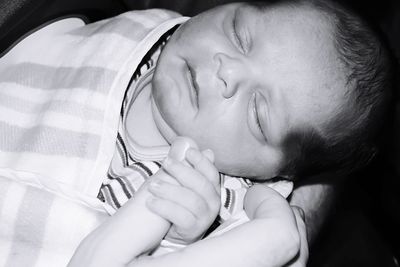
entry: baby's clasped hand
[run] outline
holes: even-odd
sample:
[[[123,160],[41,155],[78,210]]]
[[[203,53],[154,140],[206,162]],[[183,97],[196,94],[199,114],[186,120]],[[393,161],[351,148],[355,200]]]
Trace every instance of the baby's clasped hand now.
[[[192,140],[188,140],[192,145],[186,148],[181,155],[174,155],[180,153],[170,153],[168,157],[164,162],[162,168],[167,174],[171,178],[177,182],[173,184],[167,181],[160,179],[155,179],[150,183],[149,190],[154,196],[147,203],[148,208],[155,213],[172,223],[172,227],[167,234],[165,239],[172,242],[182,244],[188,244],[200,239],[215,219],[219,211],[220,205],[220,194],[219,175],[218,171],[214,165],[214,156],[211,150],[200,151]],[[188,139],[180,137],[176,142],[184,142]],[[171,149],[177,146],[174,141]]]

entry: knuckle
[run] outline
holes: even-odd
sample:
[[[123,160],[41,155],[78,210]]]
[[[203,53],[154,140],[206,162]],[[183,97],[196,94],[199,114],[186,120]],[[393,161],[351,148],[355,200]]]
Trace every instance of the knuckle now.
[[[220,174],[216,168],[213,168],[210,172],[209,177],[210,181],[215,185],[218,185],[219,184],[221,179],[220,178]]]
[[[218,171],[216,170],[210,170],[208,177],[210,181],[214,184],[218,184],[220,181],[220,176]]]
[[[221,203],[219,198],[215,197],[209,201],[209,206],[212,213],[217,213],[219,212]]]
[[[210,185],[211,185],[209,181],[208,180],[204,178],[205,179],[201,179],[198,183],[199,192],[200,192],[204,195],[209,195],[207,194],[210,189]]]
[[[183,217],[185,218],[182,218],[182,223],[181,228],[186,229],[184,230],[189,230],[195,227],[196,225],[196,221],[194,217],[192,216],[187,216],[189,215]]]
[[[197,214],[202,214],[207,212],[206,206],[204,202],[205,201],[194,201],[192,204],[194,212]]]
[[[213,166],[210,171],[212,176],[213,176],[213,179],[219,180],[220,176],[218,171],[216,167],[213,165],[211,166]]]

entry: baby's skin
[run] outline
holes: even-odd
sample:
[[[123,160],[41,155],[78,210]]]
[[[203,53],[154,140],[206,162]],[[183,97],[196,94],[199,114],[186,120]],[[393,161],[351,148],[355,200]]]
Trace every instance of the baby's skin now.
[[[201,152],[195,142],[189,138],[181,137],[177,137],[172,144],[168,156],[163,164],[163,168],[159,175],[150,184],[148,189],[154,195],[146,203],[149,209],[172,223],[172,227],[167,234],[165,239],[179,244],[189,244],[199,239],[210,226],[217,215],[220,208],[220,194],[219,175],[218,171],[214,165],[214,156],[212,151],[208,149]]]
[[[215,218],[220,204],[218,170],[229,175],[248,177],[261,182],[277,175],[285,162],[283,142],[292,129],[307,127],[321,128],[336,108],[344,103],[344,80],[334,64],[336,56],[335,49],[330,37],[331,29],[327,20],[319,11],[303,8],[288,8],[282,5],[267,9],[260,9],[248,4],[234,3],[207,11],[191,19],[176,30],[162,51],[153,77],[151,92],[138,94],[136,110],[145,111],[144,121],[153,121],[164,142],[171,143],[173,147],[176,136],[187,136],[193,139],[201,150],[193,146],[184,153],[188,165],[170,155],[162,167],[140,190],[137,197],[130,201],[107,222],[91,234],[83,243],[75,256],[88,266],[123,266],[129,264],[133,266],[145,266],[146,262],[153,262],[148,266],[158,266],[152,260],[160,257],[165,261],[160,266],[179,266],[173,257],[188,259],[186,266],[279,266],[287,263],[278,260],[293,258],[299,251],[302,237],[296,220],[297,212],[293,211],[285,199],[263,185],[255,185],[248,190],[245,201],[245,209],[250,221],[220,236],[197,241]],[[153,258],[139,257],[158,245],[165,234],[167,240],[190,245],[179,252]],[[145,127],[141,134],[136,135],[139,144],[142,136],[149,136]],[[213,152],[202,151],[209,147]],[[254,258],[253,265],[248,260]],[[136,134],[141,130],[134,128]]]
[[[258,185],[251,187],[246,195],[244,208],[251,221],[232,230],[227,234],[196,242],[208,228],[215,218],[218,212],[220,203],[219,192],[219,175],[213,163],[213,153],[208,150],[200,152],[194,142],[187,138],[178,137],[172,144],[168,157],[164,163],[162,169],[150,178],[140,189],[135,197],[127,202],[118,212],[95,230],[83,241],[69,264],[71,266],[158,266],[178,266],[175,258],[177,254],[173,253],[154,258],[145,256],[150,250],[159,245],[163,238],[182,244],[192,244],[182,250],[178,255],[192,261],[199,257],[198,266],[214,266],[209,264],[227,264],[227,259],[233,262],[228,266],[252,266],[248,259],[249,255],[253,255],[255,264],[262,262],[269,263],[288,256],[293,257],[297,254],[301,244],[300,237],[306,245],[306,236],[299,236],[297,231],[298,223],[302,223],[302,219],[295,219],[299,214],[297,210],[293,213],[285,199],[276,192],[262,185]],[[263,229],[273,230],[273,235],[263,236]],[[267,248],[277,250],[273,255],[269,253],[265,254]],[[204,249],[211,252],[204,258]],[[184,265],[185,260],[179,260]]]
[[[88,236],[81,245],[71,262],[71,266],[82,264],[82,258],[78,251],[85,251],[85,258],[89,260],[93,266],[109,266],[117,261],[124,264],[130,262],[132,258],[148,252],[159,244],[162,238],[180,244],[189,244],[199,239],[209,227],[217,215],[220,205],[220,197],[219,174],[213,163],[213,153],[209,150],[200,152],[196,144],[190,138],[177,137],[172,144],[168,156],[164,162],[162,168],[145,183],[136,194],[134,198],[129,201],[113,216]],[[106,259],[94,264],[92,258],[102,258],[102,255],[108,255]],[[115,244],[125,244],[117,250]],[[86,247],[90,248],[91,253],[88,253]],[[75,258],[79,258],[79,262],[75,263]]]
[[[259,8],[248,3],[232,3],[206,11],[190,19],[177,29],[166,44],[159,58],[152,81],[151,97],[136,109],[143,110],[151,105],[154,122],[161,134],[167,141],[171,141],[176,135],[191,137],[201,149],[210,148],[215,156],[215,164],[220,172],[233,176],[239,176],[261,181],[280,175],[281,168],[286,164],[287,152],[285,145],[286,138],[295,132],[311,129],[324,132],[326,124],[348,100],[345,75],[338,62],[336,49],[332,37],[332,28],[326,16],[317,10],[300,6],[295,8],[282,4]],[[135,129],[136,134],[141,129]]]

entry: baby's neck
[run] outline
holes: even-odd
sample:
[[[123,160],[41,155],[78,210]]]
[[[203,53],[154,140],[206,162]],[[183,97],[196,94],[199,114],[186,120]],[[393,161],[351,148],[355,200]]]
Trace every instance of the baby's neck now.
[[[156,124],[153,116],[151,98],[151,83],[148,83],[137,96],[133,103],[132,107],[128,112],[126,120],[126,130],[128,135],[139,145],[144,147],[148,147],[165,146],[169,145],[167,141],[160,132]]]

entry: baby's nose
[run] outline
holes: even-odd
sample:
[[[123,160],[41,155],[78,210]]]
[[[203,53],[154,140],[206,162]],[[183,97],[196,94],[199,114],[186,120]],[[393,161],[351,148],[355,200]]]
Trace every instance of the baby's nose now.
[[[224,53],[216,53],[214,56],[214,60],[218,66],[216,75],[224,84],[223,96],[226,98],[230,98],[235,95],[240,84],[243,79],[245,74],[245,70],[243,69],[243,65],[241,61]]]

